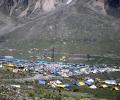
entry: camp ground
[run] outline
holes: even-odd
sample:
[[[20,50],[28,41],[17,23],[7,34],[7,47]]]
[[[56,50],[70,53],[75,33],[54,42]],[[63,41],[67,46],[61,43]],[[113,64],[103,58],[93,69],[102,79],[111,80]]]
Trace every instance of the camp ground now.
[[[54,88],[58,89],[56,88],[64,89],[69,88],[67,89],[74,88],[76,86],[78,88],[83,88],[87,89],[85,88],[92,89],[102,89],[100,88],[107,89],[117,91],[119,91],[120,90],[120,86],[119,85],[118,87],[119,83],[113,85],[113,84],[106,83],[104,82],[105,83],[98,81],[91,81],[91,84],[89,80],[93,80],[91,79],[87,80],[89,81],[79,80],[81,81],[77,80],[75,82],[75,79],[73,83],[73,81],[65,82],[64,83],[65,78],[64,80],[60,81],[62,80],[39,80],[37,81],[39,85],[47,86],[49,88]],[[114,80],[110,80],[108,81],[112,81]]]
[[[84,88],[94,89],[98,89],[100,88],[113,90],[118,91],[120,90],[120,80],[116,80],[108,78],[105,79],[101,77],[95,76],[97,77],[91,77],[93,76],[97,74],[98,75],[102,75],[112,73],[114,72],[119,73],[120,71],[120,66],[118,65],[117,67],[112,65],[112,67],[109,65],[104,64],[100,65],[96,65],[80,64],[67,63],[57,62],[51,62],[40,60],[33,61],[24,59],[19,59],[11,56],[7,56],[3,57],[3,55],[0,59],[0,68],[10,71],[16,74],[17,76],[17,73],[22,73],[26,72],[31,74],[34,76],[29,78],[21,79],[22,80],[29,80],[29,81],[33,80],[37,80],[39,85],[48,86],[46,87],[53,88],[62,88],[60,89],[68,88],[72,88],[75,86],[79,88],[83,87]],[[69,79],[69,81],[65,81],[68,79]],[[91,76],[90,78],[89,76],[90,74]],[[81,79],[78,78],[81,77]],[[64,56],[63,58],[65,58]]]

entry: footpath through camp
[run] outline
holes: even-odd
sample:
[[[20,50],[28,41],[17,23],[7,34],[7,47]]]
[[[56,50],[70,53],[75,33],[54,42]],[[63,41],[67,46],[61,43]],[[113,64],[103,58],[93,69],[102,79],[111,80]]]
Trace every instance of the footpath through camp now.
[[[99,64],[95,65],[81,64],[65,63],[59,62],[51,62],[38,60],[34,61],[22,59],[18,59],[12,56],[0,56],[0,80],[1,85],[0,87],[5,88],[6,88],[5,85],[7,85],[7,87],[16,88],[19,90],[19,89],[27,86],[28,87],[32,89],[36,85],[46,89],[53,90],[57,90],[61,91],[62,90],[66,91],[79,92],[86,92],[86,93],[90,92],[94,94],[94,93],[90,91],[98,91],[102,89],[104,91],[113,91],[119,93],[120,93],[120,73],[120,65],[113,65]],[[6,84],[9,83],[9,85]],[[32,92],[31,95],[33,95]]]

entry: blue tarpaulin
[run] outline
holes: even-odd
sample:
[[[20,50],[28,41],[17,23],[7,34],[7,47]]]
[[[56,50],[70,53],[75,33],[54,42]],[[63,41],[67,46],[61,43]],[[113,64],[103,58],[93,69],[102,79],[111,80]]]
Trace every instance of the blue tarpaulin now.
[[[66,88],[72,87],[74,85],[71,83],[68,83],[64,84]]]
[[[38,80],[38,83],[41,85],[45,85],[46,83],[46,81],[44,80]]]
[[[92,83],[87,81],[86,79],[84,82],[86,85],[91,85]]]

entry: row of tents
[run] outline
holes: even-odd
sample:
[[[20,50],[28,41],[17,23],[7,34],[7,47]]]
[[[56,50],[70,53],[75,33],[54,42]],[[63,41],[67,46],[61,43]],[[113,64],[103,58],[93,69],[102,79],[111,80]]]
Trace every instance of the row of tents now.
[[[120,90],[120,83],[118,83],[114,80],[111,80],[99,81],[96,79],[85,79],[87,80],[79,81],[75,81],[75,80],[71,82],[66,82],[66,83],[62,81],[64,80],[52,80],[48,81],[44,80],[38,80],[38,83],[41,85],[48,85],[48,87],[53,88],[71,88],[76,85],[76,86],[81,87],[87,87],[91,89],[102,88],[112,88],[113,89],[114,87],[114,90]]]

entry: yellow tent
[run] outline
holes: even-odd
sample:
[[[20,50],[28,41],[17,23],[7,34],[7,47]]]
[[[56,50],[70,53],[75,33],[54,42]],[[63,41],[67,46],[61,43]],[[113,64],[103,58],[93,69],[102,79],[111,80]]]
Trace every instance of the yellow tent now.
[[[120,86],[120,83],[117,84]]]
[[[85,84],[85,83],[81,81],[79,82],[80,86],[84,86]]]
[[[9,69],[14,69],[15,67],[15,65],[10,63],[8,64],[4,64],[4,66],[3,64],[4,68]]]
[[[103,88],[107,88],[109,86],[105,84],[102,84],[101,87]]]
[[[56,85],[56,87],[63,88],[66,86],[63,84],[58,84],[60,85]]]
[[[111,90],[116,90],[116,91],[120,90],[118,87],[115,87]]]

